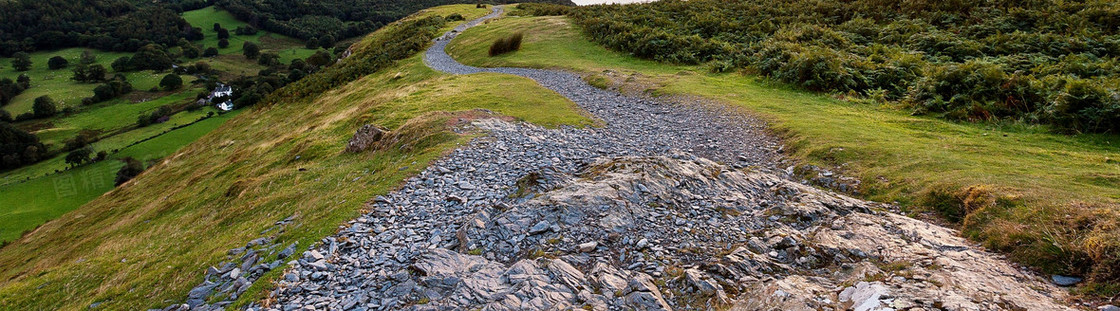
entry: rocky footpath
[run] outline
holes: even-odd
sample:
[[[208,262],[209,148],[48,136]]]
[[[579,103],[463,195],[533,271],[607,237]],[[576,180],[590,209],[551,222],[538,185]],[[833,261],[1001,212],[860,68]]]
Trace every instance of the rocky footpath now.
[[[964,241],[954,231],[888,212],[888,207],[792,182],[790,169],[776,169],[778,144],[763,132],[764,124],[754,119],[700,105],[629,96],[588,86],[578,75],[565,72],[514,68],[477,68],[460,65],[444,52],[448,40],[483,18],[464,25],[442,38],[425,54],[425,62],[434,69],[456,74],[495,72],[525,76],[567,97],[605,123],[605,127],[551,129],[494,118],[467,119],[458,131],[487,133],[438,160],[394,192],[369,200],[365,213],[290,262],[268,299],[248,308],[256,310],[662,310],[683,309],[798,310],[1064,310],[1061,290]],[[214,309],[222,306],[201,304],[180,309]],[[831,172],[821,171],[816,176],[832,177]]]
[[[521,131],[549,131],[521,124],[484,119],[475,124],[495,134],[458,151],[410,181],[402,190],[371,202],[374,212],[351,222],[347,228],[298,260],[281,281],[269,310],[375,310],[398,309],[439,310],[481,309],[485,310],[622,309],[660,310],[729,308],[743,310],[1060,310],[1067,308],[1053,300],[1063,293],[993,255],[976,249],[947,229],[880,210],[881,206],[797,184],[771,174],[740,170],[683,152],[660,156],[603,156],[578,167],[548,165],[550,155],[533,154],[532,134],[507,142]],[[500,173],[502,166],[526,173],[508,175]],[[554,154],[560,160],[572,155]]]

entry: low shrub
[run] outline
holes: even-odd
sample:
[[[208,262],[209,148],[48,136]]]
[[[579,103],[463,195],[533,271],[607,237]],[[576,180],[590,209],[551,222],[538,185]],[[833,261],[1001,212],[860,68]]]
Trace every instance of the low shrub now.
[[[1100,81],[1081,79],[1071,79],[1053,98],[1052,105],[1046,108],[1048,117],[1057,125],[1068,130],[1083,132],[1103,132],[1120,133],[1120,96],[1115,89],[1107,89]]]
[[[853,56],[842,53],[827,47],[817,46],[806,46],[796,43],[773,40],[769,40],[763,43],[752,59],[754,66],[759,73],[785,82],[801,86],[807,89],[819,91],[830,90],[861,90],[866,88],[866,78],[863,74],[845,63],[855,61]]]
[[[961,64],[955,64],[933,67],[927,75],[918,82],[910,95],[909,99],[914,105],[916,113],[944,113],[953,119],[966,120],[989,120],[996,116],[982,107],[991,101],[1002,100],[1003,87],[1009,78],[1000,65],[983,61],[969,61]]]
[[[520,49],[522,44],[523,34],[519,32],[505,38],[501,38],[495,41],[489,48],[489,55],[491,57],[516,51]]]

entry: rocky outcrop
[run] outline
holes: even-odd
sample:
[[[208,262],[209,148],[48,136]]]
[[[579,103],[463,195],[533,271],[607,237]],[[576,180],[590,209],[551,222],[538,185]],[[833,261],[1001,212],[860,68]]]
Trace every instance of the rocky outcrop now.
[[[347,144],[346,151],[355,153],[369,150],[386,135],[388,131],[373,125],[367,124],[359,128]]]

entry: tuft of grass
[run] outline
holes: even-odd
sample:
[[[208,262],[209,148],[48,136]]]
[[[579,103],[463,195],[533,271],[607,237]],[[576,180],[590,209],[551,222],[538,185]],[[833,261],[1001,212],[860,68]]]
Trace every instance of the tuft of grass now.
[[[602,89],[608,89],[612,86],[613,82],[611,79],[601,74],[594,74],[590,75],[584,76],[584,80],[590,85],[597,88]]]
[[[470,138],[453,133],[449,127],[464,113],[485,109],[526,121],[550,126],[592,124],[571,102],[525,78],[496,74],[449,76],[428,69],[418,54],[392,66],[315,96],[255,107],[240,114],[191,144],[164,158],[132,181],[44,225],[0,249],[0,309],[84,309],[94,302],[102,302],[102,308],[124,310],[158,308],[183,301],[191,287],[202,282],[205,269],[225,259],[227,250],[247,243],[277,220],[298,214],[292,229],[278,235],[277,240],[307,246],[336,231],[339,224],[359,215],[363,202],[376,195],[385,194],[444,153]],[[376,124],[408,135],[397,145],[362,154],[343,153],[344,145],[356,129],[365,124]],[[231,309],[261,298],[268,292],[267,285],[254,285]],[[273,271],[256,284],[267,284],[280,274]],[[358,45],[378,43],[380,31]],[[238,185],[239,190],[226,195],[231,185]]]
[[[507,37],[495,40],[491,45],[488,53],[490,57],[506,54],[520,49],[523,38],[523,33],[515,33]]]
[[[961,227],[965,236],[1009,254],[1014,261],[1030,264],[1048,273],[1069,273],[1089,276],[1094,283],[1120,283],[1117,261],[1120,257],[1120,182],[1120,143],[1120,135],[1091,134],[1062,136],[1043,126],[1001,123],[959,123],[912,115],[896,107],[872,103],[853,103],[822,94],[808,93],[780,83],[737,73],[712,73],[702,66],[672,65],[643,60],[596,45],[565,17],[508,17],[467,30],[449,45],[451,55],[465,64],[486,67],[504,66],[566,69],[590,74],[611,70],[640,78],[627,82],[644,87],[649,94],[661,96],[699,96],[745,110],[770,122],[773,133],[785,139],[787,155],[804,163],[841,170],[845,175],[860,178],[863,198],[885,202],[897,202],[909,211],[936,211]],[[487,44],[514,33],[528,34],[520,52],[500,57],[487,57]]]

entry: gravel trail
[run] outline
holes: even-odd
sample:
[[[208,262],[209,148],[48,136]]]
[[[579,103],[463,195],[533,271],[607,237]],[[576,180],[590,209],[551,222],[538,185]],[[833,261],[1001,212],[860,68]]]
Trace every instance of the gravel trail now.
[[[480,68],[461,64],[446,53],[447,45],[459,34],[465,30],[502,14],[502,7],[496,7],[492,13],[481,18],[461,25],[438,39],[425,53],[423,62],[433,69],[452,74],[470,74],[486,72],[508,74],[529,78],[571,100],[587,111],[606,122],[607,126],[604,130],[625,138],[622,142],[639,149],[650,149],[664,152],[674,148],[686,151],[720,162],[730,164],[758,166],[772,168],[778,144],[777,140],[766,134],[764,123],[756,119],[697,102],[673,103],[653,98],[623,95],[617,92],[593,87],[576,74],[564,71],[521,68]]]

